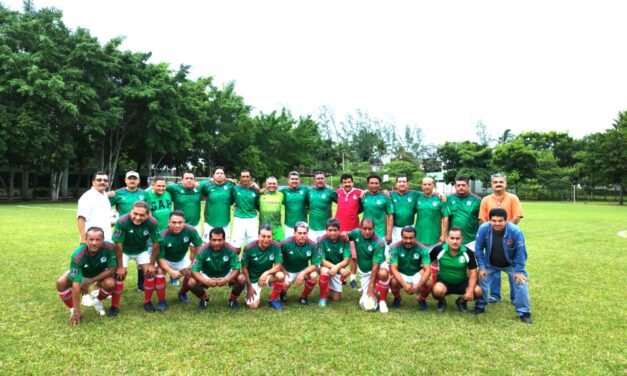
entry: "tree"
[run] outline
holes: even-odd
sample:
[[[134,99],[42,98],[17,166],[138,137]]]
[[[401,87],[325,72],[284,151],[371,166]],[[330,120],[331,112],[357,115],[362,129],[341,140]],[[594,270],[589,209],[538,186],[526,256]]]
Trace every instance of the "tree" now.
[[[437,148],[437,153],[443,164],[445,182],[450,183],[454,183],[455,177],[459,175],[463,175],[468,177],[473,180],[479,180],[487,184],[491,175],[491,162],[492,152],[489,146],[485,145],[481,145],[475,142],[467,141],[461,142],[447,142],[443,145]]]
[[[534,178],[536,177],[537,160],[536,155],[532,149],[524,144],[521,139],[515,139],[509,143],[499,145],[493,150],[492,162],[495,169],[519,178],[517,179],[508,178],[509,181],[516,185],[518,179],[522,180]]]

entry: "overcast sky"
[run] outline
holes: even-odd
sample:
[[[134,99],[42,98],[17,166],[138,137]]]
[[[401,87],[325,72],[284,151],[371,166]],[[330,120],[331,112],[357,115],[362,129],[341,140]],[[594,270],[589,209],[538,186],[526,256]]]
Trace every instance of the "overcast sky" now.
[[[174,70],[181,64],[191,65],[192,77],[213,76],[218,84],[235,80],[237,92],[257,111],[269,112],[286,107],[295,115],[316,114],[321,106],[331,106],[339,120],[356,109],[367,111],[371,116],[392,120],[400,127],[407,124],[421,126],[428,144],[476,138],[475,125],[480,119],[496,137],[509,127],[515,134],[527,130],[561,130],[577,137],[609,128],[619,111],[627,110],[627,21],[627,1],[342,1],[205,1],[35,0],[36,8],[55,6],[63,11],[65,24],[72,28],[85,27],[103,43],[116,36],[125,36],[124,49],[153,52],[152,62],[168,62]],[[0,1],[14,10],[22,9],[22,0]]]

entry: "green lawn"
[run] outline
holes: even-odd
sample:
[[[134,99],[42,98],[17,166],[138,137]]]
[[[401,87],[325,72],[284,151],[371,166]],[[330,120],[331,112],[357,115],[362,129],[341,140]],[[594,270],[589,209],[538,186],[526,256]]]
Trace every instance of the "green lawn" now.
[[[76,246],[75,203],[59,204],[36,203],[0,205],[0,253],[3,257],[4,276],[0,281],[1,306],[0,374],[150,374],[222,374],[229,373],[262,374],[274,373],[285,374],[411,374],[524,373],[627,374],[626,328],[627,240],[617,236],[618,231],[627,229],[627,209],[615,205],[525,202],[522,227],[527,239],[530,292],[534,326],[520,323],[511,305],[505,302],[489,306],[487,313],[479,317],[456,312],[451,297],[447,312],[438,315],[430,298],[430,311],[420,313],[413,298],[405,296],[403,307],[386,315],[358,310],[357,293],[345,290],[344,301],[322,309],[314,305],[299,307],[293,290],[284,312],[275,312],[266,307],[254,312],[244,309],[232,313],[226,306],[227,289],[209,291],[210,305],[206,312],[198,312],[195,297],[189,307],[178,303],[175,289],[168,285],[169,310],[164,314],[147,314],[141,308],[143,295],[134,290],[135,272],[131,272],[121,304],[121,314],[118,318],[98,317],[91,308],[84,307],[83,323],[78,327],[68,327],[68,312],[55,293],[55,279],[68,268],[70,254]],[[317,301],[317,287],[310,300]],[[505,280],[503,296],[507,296],[508,288]]]

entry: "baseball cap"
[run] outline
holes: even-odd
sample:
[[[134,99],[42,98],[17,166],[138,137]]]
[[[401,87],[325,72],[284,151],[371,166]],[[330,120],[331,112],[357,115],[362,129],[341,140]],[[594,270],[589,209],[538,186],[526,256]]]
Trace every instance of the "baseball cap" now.
[[[139,175],[138,172],[134,171],[129,171],[127,172],[125,177],[128,178],[133,176],[139,179]]]

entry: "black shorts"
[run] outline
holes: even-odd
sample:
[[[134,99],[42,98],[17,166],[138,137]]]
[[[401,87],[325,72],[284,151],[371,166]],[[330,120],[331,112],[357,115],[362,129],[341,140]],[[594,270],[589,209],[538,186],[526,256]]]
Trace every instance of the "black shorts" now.
[[[436,281],[439,282],[445,285],[447,289],[446,294],[447,295],[451,294],[455,294],[464,295],[468,286],[468,280],[466,280],[460,283],[456,284],[449,283],[439,279]]]

